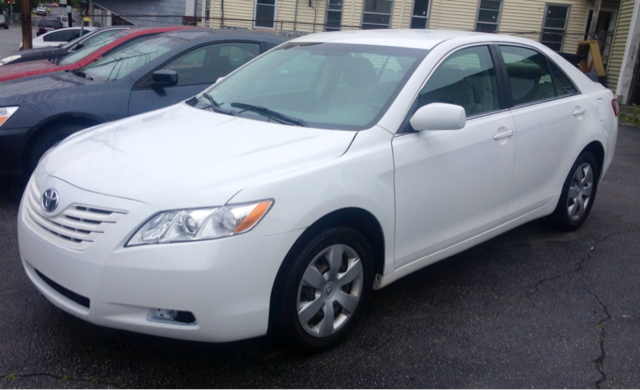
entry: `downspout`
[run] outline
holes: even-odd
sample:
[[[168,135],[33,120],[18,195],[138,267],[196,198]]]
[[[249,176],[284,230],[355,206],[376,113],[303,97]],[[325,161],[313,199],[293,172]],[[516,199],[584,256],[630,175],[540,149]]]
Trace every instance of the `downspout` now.
[[[297,31],[297,18],[298,10],[299,0],[296,0],[295,4],[294,19],[294,23],[293,30],[296,31]]]
[[[312,4],[312,0],[309,0],[309,7],[313,8],[314,10],[313,28],[313,33],[317,32],[316,31],[317,12],[317,10]]]
[[[221,12],[221,16],[220,27],[222,28],[224,25],[224,0],[221,0],[221,4],[220,8]]]

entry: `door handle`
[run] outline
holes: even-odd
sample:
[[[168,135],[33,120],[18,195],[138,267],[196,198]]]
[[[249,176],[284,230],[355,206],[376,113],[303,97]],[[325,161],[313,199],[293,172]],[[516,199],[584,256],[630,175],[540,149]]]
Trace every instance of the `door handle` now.
[[[514,130],[506,130],[508,131],[501,132],[494,135],[493,138],[495,140],[499,140],[505,138],[510,137],[514,134]]]
[[[575,108],[577,109],[573,112],[573,116],[578,116],[583,115],[586,111],[586,109],[582,108]]]

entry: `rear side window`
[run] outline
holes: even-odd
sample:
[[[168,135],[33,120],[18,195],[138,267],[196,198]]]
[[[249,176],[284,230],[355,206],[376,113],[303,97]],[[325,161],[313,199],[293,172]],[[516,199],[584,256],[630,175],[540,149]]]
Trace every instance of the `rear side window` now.
[[[578,93],[577,89],[570,80],[559,68],[559,67],[552,62],[550,62],[550,65],[554,83],[556,87],[557,96],[563,96],[572,95]]]
[[[538,52],[530,49],[520,47],[508,46],[500,46],[500,51],[506,66],[514,105],[521,105],[544,100],[555,97],[555,93],[549,68],[547,58]]]

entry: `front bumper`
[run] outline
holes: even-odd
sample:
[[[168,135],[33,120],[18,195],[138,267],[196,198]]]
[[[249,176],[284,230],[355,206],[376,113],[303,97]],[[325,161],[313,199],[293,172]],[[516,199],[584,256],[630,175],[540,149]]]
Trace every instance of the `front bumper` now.
[[[22,129],[0,130],[0,175],[16,175],[22,173],[22,162],[23,152],[30,128],[20,128]]]
[[[166,337],[203,341],[224,342],[254,337],[267,334],[270,296],[276,275],[283,259],[301,232],[295,232],[272,236],[263,236],[254,232],[224,239],[187,243],[142,246],[125,248],[124,244],[133,232],[152,215],[160,210],[140,202],[88,192],[49,176],[39,167],[33,176],[41,193],[48,188],[55,188],[60,195],[59,211],[78,203],[126,211],[126,215],[84,249],[79,250],[67,248],[58,237],[52,237],[44,230],[35,226],[27,208],[27,190],[20,207],[18,222],[19,247],[24,267],[28,276],[41,293],[56,306],[82,319],[99,325]],[[150,315],[156,308],[192,313],[195,317],[195,323],[184,323],[154,318]],[[76,299],[69,292],[88,300]]]

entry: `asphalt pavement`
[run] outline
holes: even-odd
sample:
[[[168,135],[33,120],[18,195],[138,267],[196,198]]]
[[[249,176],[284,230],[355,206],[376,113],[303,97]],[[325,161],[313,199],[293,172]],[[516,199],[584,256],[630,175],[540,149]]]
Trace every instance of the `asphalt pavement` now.
[[[96,388],[100,387],[153,388],[251,388],[255,387],[338,388],[350,387],[525,388],[639,388],[640,380],[640,128],[621,125],[614,163],[601,185],[591,216],[578,232],[560,234],[542,220],[531,222],[463,253],[422,270],[374,293],[359,325],[343,344],[323,354],[306,356],[262,338],[233,343],[211,344],[166,339],[93,326],[61,311],[40,296],[23,271],[17,246],[16,227],[19,186],[13,181],[1,177],[0,181],[0,388]]]
[[[22,40],[22,30],[20,22],[11,23],[8,30],[0,29],[0,58],[19,53],[19,46]],[[32,24],[36,26],[40,17],[32,16]],[[36,39],[37,27],[32,27],[32,37]]]

